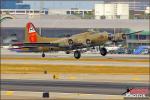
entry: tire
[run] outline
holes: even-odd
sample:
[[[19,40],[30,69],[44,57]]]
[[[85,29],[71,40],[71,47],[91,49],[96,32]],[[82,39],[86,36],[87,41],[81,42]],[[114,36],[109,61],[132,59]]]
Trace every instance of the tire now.
[[[74,54],[74,58],[78,59],[82,56],[81,55],[80,51],[75,51]]]
[[[70,54],[70,51],[66,51],[66,54]]]
[[[45,54],[43,52],[42,55],[43,59],[45,56]]]
[[[100,49],[100,53],[102,56],[106,56],[107,52],[107,49],[106,48],[102,48]]]

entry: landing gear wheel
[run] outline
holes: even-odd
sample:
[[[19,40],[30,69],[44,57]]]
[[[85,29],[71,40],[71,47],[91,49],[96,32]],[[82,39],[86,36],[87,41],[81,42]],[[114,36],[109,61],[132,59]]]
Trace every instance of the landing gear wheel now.
[[[80,51],[75,51],[74,53],[74,57],[77,59],[78,59],[82,56],[81,55]]]
[[[107,52],[106,48],[100,48],[100,53],[103,57],[104,56],[108,53]]]
[[[45,53],[43,51],[42,55],[43,59],[45,57]]]
[[[66,51],[66,54],[70,54],[70,51]]]

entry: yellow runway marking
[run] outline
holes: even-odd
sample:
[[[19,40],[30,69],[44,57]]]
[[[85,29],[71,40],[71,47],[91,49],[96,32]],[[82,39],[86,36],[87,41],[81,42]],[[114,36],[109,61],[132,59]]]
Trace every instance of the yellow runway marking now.
[[[138,77],[133,77],[132,80],[136,81],[140,81],[141,79]]]
[[[12,91],[6,91],[5,95],[6,94],[7,96],[11,96],[15,93]]]
[[[76,77],[72,76],[71,76],[67,79],[73,80],[78,79]]]

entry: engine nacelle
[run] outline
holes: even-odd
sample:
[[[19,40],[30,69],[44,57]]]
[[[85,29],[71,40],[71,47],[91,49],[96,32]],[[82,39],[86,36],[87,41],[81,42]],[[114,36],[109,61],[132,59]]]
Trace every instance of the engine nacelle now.
[[[91,40],[90,39],[86,39],[86,44],[89,45],[91,44]]]
[[[69,45],[73,45],[74,43],[72,39],[68,39],[68,43]]]
[[[122,34],[122,39],[125,40],[126,40],[127,37],[126,34]]]
[[[120,41],[126,40],[126,34],[122,33],[118,33],[114,34],[112,41],[117,41],[115,42]]]

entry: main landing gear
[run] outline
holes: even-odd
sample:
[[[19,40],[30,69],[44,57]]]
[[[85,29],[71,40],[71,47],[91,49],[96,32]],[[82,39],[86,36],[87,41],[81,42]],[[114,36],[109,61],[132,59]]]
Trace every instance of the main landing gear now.
[[[81,56],[81,52],[77,50],[74,52],[74,58],[79,59]]]
[[[103,56],[105,56],[107,53],[107,49],[103,47],[103,48],[98,49],[100,50],[100,54]]]

